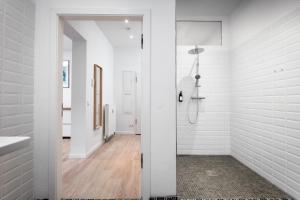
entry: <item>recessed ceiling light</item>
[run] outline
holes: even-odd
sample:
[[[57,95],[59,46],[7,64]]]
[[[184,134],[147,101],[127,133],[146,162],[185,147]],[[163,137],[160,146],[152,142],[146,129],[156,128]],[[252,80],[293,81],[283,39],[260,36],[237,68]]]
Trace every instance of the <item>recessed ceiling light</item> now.
[[[130,20],[126,19],[123,21],[127,24],[130,22],[128,21]]]
[[[132,39],[135,37],[133,35],[129,35],[129,38]]]

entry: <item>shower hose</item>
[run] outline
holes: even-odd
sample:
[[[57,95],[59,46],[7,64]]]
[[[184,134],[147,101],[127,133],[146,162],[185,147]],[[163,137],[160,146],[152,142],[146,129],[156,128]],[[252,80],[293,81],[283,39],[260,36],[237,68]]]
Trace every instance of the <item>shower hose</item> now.
[[[196,124],[198,120],[199,114],[199,101],[198,99],[194,100],[196,101],[196,116],[194,120],[192,119],[191,118],[190,109],[191,103],[194,101],[191,97],[188,102],[187,111],[188,118],[188,122],[191,124]],[[196,90],[196,95],[198,98],[199,91],[197,87],[196,86],[194,90]]]

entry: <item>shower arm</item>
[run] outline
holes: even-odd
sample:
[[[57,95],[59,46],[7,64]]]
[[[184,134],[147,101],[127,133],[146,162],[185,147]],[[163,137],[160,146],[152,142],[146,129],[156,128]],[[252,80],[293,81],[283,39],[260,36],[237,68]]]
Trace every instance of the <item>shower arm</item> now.
[[[199,74],[199,54],[197,55],[196,68],[196,74]]]

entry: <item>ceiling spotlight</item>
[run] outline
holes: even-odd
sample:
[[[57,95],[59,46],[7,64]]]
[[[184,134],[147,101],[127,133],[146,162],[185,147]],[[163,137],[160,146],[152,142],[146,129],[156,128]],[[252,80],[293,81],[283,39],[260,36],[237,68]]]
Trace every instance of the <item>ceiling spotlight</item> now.
[[[129,35],[129,38],[132,39],[135,37],[133,35]]]
[[[130,22],[128,21],[130,20],[126,19],[123,21],[127,24]]]

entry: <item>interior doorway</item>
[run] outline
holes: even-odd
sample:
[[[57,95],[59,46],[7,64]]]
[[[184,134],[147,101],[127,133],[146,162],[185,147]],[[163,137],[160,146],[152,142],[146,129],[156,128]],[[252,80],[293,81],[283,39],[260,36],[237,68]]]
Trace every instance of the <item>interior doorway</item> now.
[[[89,162],[97,157],[97,154],[102,154],[97,150],[102,149],[104,153],[106,151],[114,144],[117,150],[125,147],[122,145],[122,140],[128,140],[124,143],[130,144],[134,143],[139,145],[130,145],[129,151],[134,151],[135,154],[130,159],[130,161],[135,160],[136,165],[129,169],[131,171],[139,170],[139,178],[133,177],[128,177],[128,173],[128,169],[124,169],[123,173],[125,178],[131,180],[131,182],[136,182],[137,187],[133,187],[129,185],[122,185],[122,181],[111,178],[109,174],[105,173],[101,175],[103,177],[98,177],[100,179],[97,179],[98,183],[102,181],[104,185],[99,187],[95,187],[92,192],[93,196],[75,196],[71,198],[140,198],[145,195],[145,196],[149,195],[149,189],[146,190],[141,188],[149,187],[149,183],[144,179],[145,184],[142,184],[143,180],[142,177],[149,176],[145,173],[147,169],[141,170],[141,153],[148,153],[148,148],[147,144],[149,140],[147,141],[145,140],[147,136],[147,129],[141,130],[141,125],[137,126],[137,115],[139,115],[139,124],[141,124],[143,120],[147,120],[148,117],[142,115],[141,112],[143,106],[149,102],[145,99],[138,99],[138,96],[141,92],[141,90],[138,92],[137,80],[142,76],[142,71],[146,69],[143,67],[148,65],[144,62],[150,59],[145,55],[145,51],[140,49],[140,60],[139,58],[140,66],[140,72],[132,71],[134,75],[133,81],[127,80],[121,80],[123,81],[127,81],[127,87],[124,91],[127,89],[126,95],[130,96],[130,100],[129,105],[134,105],[131,110],[130,107],[124,106],[125,111],[131,111],[132,118],[134,123],[130,123],[131,127],[134,125],[132,129],[129,129],[133,134],[135,138],[129,138],[129,139],[124,136],[127,134],[122,133],[122,135],[113,137],[109,141],[115,143],[105,143],[105,140],[104,140],[102,144],[93,146],[89,152],[85,146],[85,154],[75,154],[63,155],[62,163],[61,164],[62,168],[58,167],[58,171],[63,172],[58,174],[58,178],[57,191],[59,191],[58,196],[65,198],[70,198],[70,196],[64,196],[64,187],[59,185],[60,179],[64,184],[64,177],[62,176],[65,171],[63,170],[64,165],[63,160],[68,158],[80,160],[79,163],[73,160],[78,170],[82,168],[85,162]],[[87,184],[82,183],[82,179],[87,176],[78,176],[78,171],[75,173],[66,173],[69,178],[72,176],[77,177],[77,181],[78,179],[77,185],[80,185],[83,190],[87,189]],[[91,17],[86,18],[82,17],[68,17],[64,16],[60,22],[64,24],[65,20],[80,20],[87,21],[91,20]],[[77,124],[73,121],[73,107],[74,105],[72,100],[72,107],[68,110],[72,110],[71,131],[71,136],[67,136],[66,138],[73,140],[73,125]],[[137,194],[137,196],[122,196],[122,193],[126,187],[129,189],[134,190],[133,194]],[[66,146],[63,142],[63,145],[58,149],[61,149],[59,154],[65,151],[72,151],[72,145]],[[103,113],[104,120],[102,130],[99,130],[100,133],[103,132],[102,139],[105,139],[105,130],[107,124],[105,124],[105,118],[106,114],[105,111]],[[94,165],[98,164],[102,167],[107,168],[108,166],[100,162],[108,159],[106,158],[104,159],[100,159],[95,162]],[[95,84],[94,80],[87,79],[85,80],[86,86],[90,87]],[[86,109],[85,111],[86,117],[90,106],[91,107],[92,103],[87,100],[85,103]],[[147,80],[149,80],[147,77],[144,82],[140,82],[139,88],[147,87],[148,83]],[[130,18],[130,16],[113,16],[114,20],[119,17],[123,17],[123,24],[126,18]],[[93,21],[98,20],[102,17],[100,16],[96,16],[92,18]],[[108,185],[107,181],[111,181],[111,188],[104,188]],[[76,82],[75,81],[74,73],[72,70],[72,83]],[[124,155],[124,152],[119,152],[119,155],[116,156],[116,158],[120,158],[120,156]],[[93,177],[97,177],[95,170],[92,169]],[[115,172],[119,172],[119,176],[115,174],[117,178],[122,176],[119,169]],[[81,121],[87,128],[88,126],[87,121]],[[105,100],[102,106],[103,106],[103,111],[106,107]],[[86,41],[86,49],[88,49],[88,41]],[[62,54],[60,60],[64,63],[65,59],[62,59]],[[137,132],[142,135],[135,137]],[[141,42],[140,35],[136,37],[138,37],[139,42]],[[105,196],[105,192],[111,193],[107,196]],[[118,108],[113,109],[117,114]],[[123,191],[117,192],[119,187]],[[63,111],[65,111],[66,106],[63,106]],[[58,50],[60,53],[62,50],[60,47]],[[140,102],[139,106],[135,105],[138,102]],[[72,51],[73,58],[76,57]],[[105,68],[103,68],[103,73],[105,73]],[[82,187],[82,184],[86,185],[86,187]],[[72,48],[74,51],[74,42]],[[104,81],[106,77],[104,75],[103,79]],[[70,192],[74,194],[74,187],[72,192]],[[143,15],[139,18],[143,19]],[[136,110],[140,110],[139,114]],[[144,167],[147,161],[145,160]],[[59,31],[60,34],[64,32]],[[85,181],[92,181],[89,179]],[[126,68],[122,71],[125,72]],[[142,23],[141,26],[145,26]],[[131,36],[129,34],[129,40]],[[89,65],[88,61],[86,65]],[[131,88],[131,91],[127,90]],[[114,156],[111,153],[110,156]],[[121,159],[115,159],[119,161]],[[74,59],[73,61],[72,60],[74,66]],[[150,29],[147,28],[146,31]],[[88,60],[89,58],[84,58]],[[61,28],[64,26],[60,26]],[[114,90],[114,94],[116,93]],[[95,129],[93,132],[95,133]],[[126,153],[128,154],[128,150]],[[105,180],[105,176],[107,176],[106,178]],[[88,140],[85,141],[89,142]],[[85,73],[88,74],[88,72]],[[71,86],[74,87],[74,85]],[[89,128],[86,129],[89,130]],[[89,177],[92,178],[92,176]],[[73,87],[72,90],[73,92]],[[60,137],[61,139],[61,134]],[[120,166],[123,167],[125,166]],[[87,56],[88,57],[88,53]],[[105,88],[105,84],[104,85]]]
[[[139,126],[140,120],[140,114],[139,109],[141,88],[139,82],[142,62],[141,61],[142,48],[141,44],[142,28],[142,17],[120,16],[100,17],[94,20],[80,20],[74,19],[64,20],[64,41],[62,70],[63,88],[63,119],[62,172],[62,197],[66,199],[141,199],[141,142]]]

